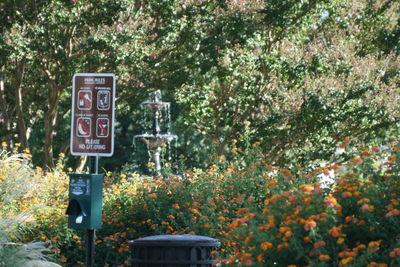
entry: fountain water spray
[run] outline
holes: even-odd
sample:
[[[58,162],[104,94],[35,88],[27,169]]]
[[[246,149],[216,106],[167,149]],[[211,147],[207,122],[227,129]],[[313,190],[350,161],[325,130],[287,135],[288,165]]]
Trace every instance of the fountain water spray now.
[[[150,153],[151,158],[155,165],[156,174],[159,176],[161,175],[161,167],[160,156],[162,147],[170,143],[172,140],[177,139],[176,135],[168,133],[165,134],[161,133],[160,122],[161,117],[163,109],[167,109],[168,114],[167,119],[170,120],[169,110],[170,104],[169,102],[163,102],[161,99],[161,90],[157,90],[152,93],[151,101],[140,103],[149,109],[153,114],[152,130],[151,134],[146,133],[144,134],[134,136],[134,139],[139,139],[146,144]],[[168,132],[169,130],[169,120],[168,122]]]

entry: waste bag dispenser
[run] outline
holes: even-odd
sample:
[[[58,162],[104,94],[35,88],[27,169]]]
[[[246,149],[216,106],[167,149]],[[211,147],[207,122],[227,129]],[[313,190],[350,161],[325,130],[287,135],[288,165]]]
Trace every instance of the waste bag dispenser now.
[[[103,174],[70,174],[69,191],[69,204],[66,213],[68,216],[68,227],[75,229],[97,229],[101,228],[102,212],[102,192]]]

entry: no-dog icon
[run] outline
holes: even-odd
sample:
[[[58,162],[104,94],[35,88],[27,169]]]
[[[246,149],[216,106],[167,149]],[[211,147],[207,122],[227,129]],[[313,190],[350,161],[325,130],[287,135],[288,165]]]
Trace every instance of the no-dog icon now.
[[[110,102],[111,98],[110,95],[110,91],[103,90],[99,90],[97,96],[97,108],[100,110],[106,110],[110,109]]]

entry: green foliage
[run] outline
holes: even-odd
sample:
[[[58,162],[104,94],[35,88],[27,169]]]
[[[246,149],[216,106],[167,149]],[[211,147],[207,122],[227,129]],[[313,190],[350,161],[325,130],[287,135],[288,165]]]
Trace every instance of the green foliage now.
[[[260,141],[271,162],[282,164],[299,157],[305,162],[322,158],[329,159],[338,142],[345,137],[351,137],[355,143],[372,142],[388,143],[395,139],[398,132],[398,99],[389,96],[397,94],[399,85],[398,22],[399,13],[396,1],[261,1],[135,1],[131,0],[111,1],[55,1],[6,1],[1,3],[0,15],[4,20],[0,42],[0,76],[4,88],[0,101],[0,109],[4,119],[2,134],[11,145],[18,142],[25,148],[31,147],[35,163],[54,167],[54,160],[60,152],[68,155],[69,117],[71,76],[77,72],[112,72],[118,75],[116,147],[115,158],[102,160],[108,168],[118,168],[126,163],[143,170],[146,163],[145,151],[139,151],[132,157],[132,136],[142,133],[139,104],[147,98],[149,92],[155,88],[163,90],[164,100],[172,102],[173,131],[180,136],[177,155],[185,154],[187,167],[204,167],[213,163],[207,156],[212,153],[231,157],[226,145],[234,138],[243,149],[249,140]],[[244,134],[242,130],[246,124],[249,130]],[[75,159],[68,157],[71,166]]]
[[[3,147],[0,163],[0,201],[1,205],[0,216],[0,266],[15,266],[22,267],[26,266],[39,267],[43,267],[60,266],[49,261],[49,257],[52,253],[45,243],[39,241],[26,243],[16,242],[20,237],[18,227],[27,223],[31,218],[33,211],[28,209],[28,207],[21,207],[20,204],[26,201],[30,201],[34,194],[38,193],[37,188],[37,180],[38,176],[34,174],[29,164],[30,160],[28,156],[23,154],[8,155]],[[31,207],[38,203],[30,203]]]
[[[375,262],[395,265],[399,263],[400,248],[395,234],[400,222],[399,217],[398,149],[384,150],[376,146],[359,152],[349,145],[348,139],[340,147],[346,147],[346,152],[341,156],[345,162],[328,164],[323,167],[310,169],[294,162],[285,169],[272,166],[266,161],[267,157],[261,152],[260,143],[253,144],[251,150],[243,151],[234,143],[229,145],[234,157],[230,160],[218,159],[209,169],[186,171],[180,176],[171,175],[162,179],[142,177],[135,173],[106,176],[104,187],[103,228],[97,231],[96,253],[102,257],[96,257],[96,266],[119,265],[128,266],[129,250],[128,241],[141,237],[159,234],[198,234],[218,238],[222,243],[220,251],[214,256],[225,265],[272,266],[276,264],[286,266],[291,264],[317,266],[347,265],[352,266],[366,266]],[[19,240],[47,240],[63,266],[83,266],[85,232],[68,229],[65,214],[67,177],[49,174],[41,178],[48,183],[42,183],[34,199],[39,203],[43,197],[47,201],[42,209],[33,210],[33,220],[19,229]],[[328,186],[320,184],[321,174],[333,173],[335,178]],[[26,207],[32,200],[21,200],[19,207]],[[65,192],[60,196],[55,196],[54,192]]]

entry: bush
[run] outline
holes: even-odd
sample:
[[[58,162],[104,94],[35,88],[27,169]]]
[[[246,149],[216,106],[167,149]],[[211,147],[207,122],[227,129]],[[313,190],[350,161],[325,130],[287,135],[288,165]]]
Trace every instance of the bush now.
[[[224,265],[244,266],[399,266],[400,249],[399,237],[396,233],[399,226],[399,155],[397,150],[383,151],[376,147],[365,150],[343,163],[332,164],[309,171],[295,164],[285,168],[277,168],[265,163],[255,144],[252,152],[242,152],[233,146],[237,158],[227,161],[221,159],[207,170],[186,171],[180,177],[171,175],[164,179],[141,178],[136,174],[107,175],[104,183],[103,226],[97,233],[96,266],[128,266],[129,250],[127,241],[141,237],[159,234],[197,234],[217,238],[222,242],[221,249],[213,256]],[[22,238],[29,240],[44,240],[49,243],[64,266],[83,266],[84,250],[84,231],[68,230],[65,216],[67,188],[67,177],[64,173],[41,175],[40,189],[35,197],[37,203],[44,203],[44,208],[34,210],[34,219],[23,229]],[[335,183],[327,187],[321,186],[319,174],[335,172]]]
[[[43,242],[18,242],[19,237],[18,228],[32,218],[32,214],[31,210],[37,205],[40,198],[35,197],[40,187],[37,184],[40,177],[33,171],[29,165],[30,157],[25,154],[16,154],[10,155],[3,149],[0,154],[0,227],[0,266],[13,266],[22,267],[26,266],[41,267],[60,266],[49,261],[48,257],[51,253],[50,249],[46,247]],[[24,202],[29,205],[20,205]]]
[[[375,146],[371,151],[365,150],[345,164],[329,166],[319,170],[312,175],[300,176],[284,170],[279,170],[283,177],[266,178],[270,181],[260,185],[260,190],[267,198],[263,201],[255,199],[247,204],[242,213],[235,221],[227,226],[228,230],[225,235],[226,247],[231,253],[231,257],[222,261],[229,264],[248,266],[396,266],[400,264],[399,236],[396,229],[400,226],[398,197],[399,193],[399,168],[398,153],[395,149],[387,155]],[[335,170],[336,182],[329,188],[322,188],[320,183],[315,182],[315,176],[320,172],[328,173],[328,170]],[[288,181],[294,185],[287,189]]]

